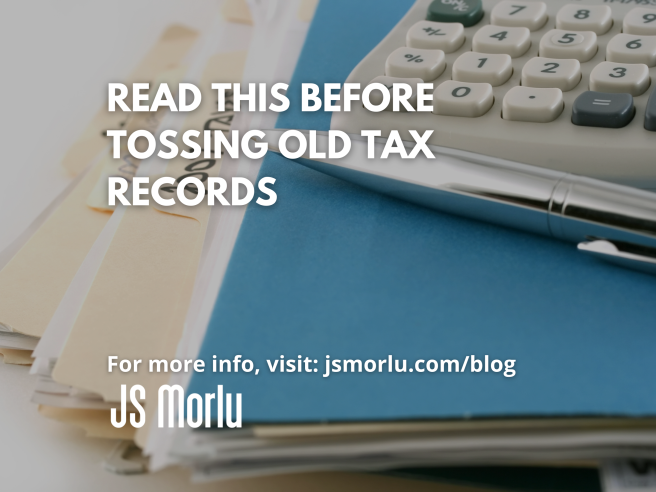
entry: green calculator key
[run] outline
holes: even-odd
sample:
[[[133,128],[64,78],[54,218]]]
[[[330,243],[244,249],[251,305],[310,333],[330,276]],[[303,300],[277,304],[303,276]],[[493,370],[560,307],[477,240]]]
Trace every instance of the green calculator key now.
[[[430,21],[450,23],[455,22],[461,23],[465,27],[469,27],[478,23],[482,18],[484,14],[481,0],[434,0],[429,6],[426,19]]]

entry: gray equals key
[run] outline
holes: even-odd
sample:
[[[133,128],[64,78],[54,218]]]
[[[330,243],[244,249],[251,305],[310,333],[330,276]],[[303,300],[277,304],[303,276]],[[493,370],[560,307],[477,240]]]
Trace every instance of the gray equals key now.
[[[654,89],[650,95],[647,105],[644,124],[644,129],[651,131],[656,131],[656,89]]]
[[[635,112],[633,97],[627,93],[605,93],[593,91],[587,91],[578,96],[574,102],[572,112],[572,121],[575,125],[584,126],[615,128],[620,128],[625,126],[633,119]]]

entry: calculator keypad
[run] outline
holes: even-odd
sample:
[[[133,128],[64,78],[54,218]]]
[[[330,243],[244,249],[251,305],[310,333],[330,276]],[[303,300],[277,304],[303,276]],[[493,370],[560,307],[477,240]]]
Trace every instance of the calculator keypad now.
[[[495,87],[503,84],[509,79],[513,72],[511,57],[506,54],[489,54],[474,52],[465,52],[453,63],[452,74],[453,80],[464,82],[474,82],[487,83]]]
[[[540,42],[539,55],[543,57],[570,59],[576,59],[581,62],[585,62],[591,59],[597,52],[597,35],[591,31],[583,31],[579,32],[556,29],[547,32],[542,38]]]
[[[506,94],[503,100],[503,104],[502,115],[504,119],[515,121],[546,123],[554,120],[562,113],[564,105],[561,89],[552,88],[534,88],[518,86],[509,90]]]
[[[392,77],[409,78],[417,78],[421,79],[425,82],[429,82],[440,76],[446,68],[445,53],[440,50],[432,50],[402,47],[397,49],[388,56],[385,68],[385,75]]]
[[[641,63],[651,67],[656,66],[656,36],[644,36],[632,34],[618,34],[610,40],[607,46],[606,55],[606,61],[625,63]]]
[[[487,25],[479,29],[474,36],[472,42],[472,49],[477,52],[495,54],[507,54],[514,58],[522,55],[531,47],[530,33],[529,29],[524,27],[502,27],[491,25]]]
[[[647,66],[643,64],[621,64],[610,62],[602,62],[594,68],[590,75],[590,88],[592,91],[613,93],[626,93],[634,96],[638,96],[644,93],[650,85],[650,79],[649,70]]]
[[[548,18],[547,11],[547,7],[544,2],[524,1],[514,1],[503,1],[497,4],[493,9],[491,13],[491,22],[493,25],[510,27],[523,27],[527,28],[531,31],[536,31],[543,27]]]
[[[451,53],[459,49],[465,41],[464,26],[459,23],[442,23],[423,20],[416,23],[408,32],[406,38],[406,44],[408,47],[424,49],[436,49],[444,51],[446,53]]]
[[[539,88],[557,88],[564,92],[572,90],[580,83],[582,77],[580,61],[573,59],[555,59],[539,57],[535,57],[528,61],[524,66],[522,70],[521,83],[523,86]]]
[[[656,9],[652,8],[634,8],[624,17],[623,24],[623,33],[639,35],[656,35]]]
[[[633,98],[646,93],[651,86],[650,67],[656,67],[656,8],[634,8],[624,17],[620,34],[618,25],[609,33],[613,25],[612,10],[608,5],[570,4],[560,8],[554,18],[550,19],[546,2],[523,0],[503,0],[495,4],[490,13],[489,23],[468,31],[484,17],[481,0],[432,0],[425,20],[417,21],[405,33],[405,47],[396,49],[388,56],[385,66],[385,75],[370,81],[382,84],[392,92],[394,82],[404,82],[412,88],[412,95],[408,101],[411,106],[416,107],[417,83],[437,81],[433,94],[433,113],[437,115],[476,118],[486,115],[495,104],[494,87],[502,86],[512,79],[517,86],[504,90],[500,114],[503,119],[513,121],[548,123],[558,118],[565,106],[565,99],[571,105],[572,97],[564,98],[563,92],[590,89],[577,98],[572,110],[572,122],[578,125],[620,128],[631,120],[635,111]],[[513,78],[513,58],[522,58],[531,48],[531,32],[543,30],[533,40],[540,39],[536,55],[522,62],[520,79]],[[643,121],[646,129],[656,132],[656,95],[651,95]],[[604,36],[605,60],[583,69],[582,64],[598,58],[598,36]],[[447,69],[446,54],[460,52],[448,61],[453,63],[447,81],[442,75]],[[460,51],[468,38],[471,32],[471,51]],[[382,100],[374,90],[371,101],[378,105]],[[599,118],[598,125],[590,122],[595,118]],[[550,22],[556,29],[545,27]],[[391,103],[385,110],[393,110]]]
[[[631,185],[656,191],[656,86],[651,79],[656,79],[656,0],[482,0],[478,3],[460,0],[417,0],[394,28],[351,72],[347,80],[363,87],[378,75],[427,81],[432,90],[425,90],[422,111],[374,112],[359,104],[353,105],[351,113],[337,112],[332,115],[331,128],[357,133],[363,129],[379,129],[383,136],[394,129],[411,142],[410,130],[434,130],[427,143]],[[418,50],[438,50],[444,52],[445,68],[437,78],[405,69],[417,55],[424,55]],[[466,25],[449,21],[473,11],[480,18]],[[398,54],[402,60],[385,59],[402,45],[407,51]]]
[[[433,113],[439,115],[468,117],[472,118],[481,116],[488,112],[492,106],[494,101],[492,86],[487,83],[470,83],[450,80],[452,81],[445,81],[436,88],[433,95]]]
[[[556,24],[557,28],[563,30],[586,31],[591,31],[598,35],[604,34],[609,30],[613,23],[612,18],[612,11],[610,7],[606,5],[594,5],[570,4],[561,8],[557,14],[556,19]]]

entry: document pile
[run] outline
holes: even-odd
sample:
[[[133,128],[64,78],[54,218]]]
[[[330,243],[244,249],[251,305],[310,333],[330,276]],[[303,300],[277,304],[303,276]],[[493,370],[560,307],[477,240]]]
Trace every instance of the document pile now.
[[[106,197],[107,176],[181,176],[201,170],[204,176],[217,176],[222,168],[220,159],[157,161],[138,162],[122,147],[120,159],[113,159],[105,131],[122,127],[130,134],[137,130],[192,129],[230,130],[234,114],[230,105],[220,114],[212,97],[205,97],[201,106],[188,116],[184,114],[108,112],[106,107],[101,108],[60,164],[69,177],[60,180],[55,200],[0,253],[0,353],[5,363],[29,365],[38,380],[33,400],[45,416],[82,426],[91,436],[133,439],[135,428],[117,429],[110,425],[109,412],[120,400],[120,384],[141,384],[155,392],[159,385],[166,382],[168,375],[139,373],[120,381],[106,372],[107,353],[116,353],[142,359],[172,359],[180,338],[198,268],[204,253],[205,236],[216,229],[219,207],[211,220],[210,208],[108,207]],[[247,63],[254,67],[250,75],[260,78],[260,72],[277,81],[288,81],[316,4],[311,1],[295,1],[286,6],[253,4],[255,18],[244,0],[227,0],[221,3],[212,27],[203,35],[181,24],[168,27],[124,83],[149,82],[152,92],[164,81],[171,87],[184,80],[209,89],[211,83],[242,82]],[[252,44],[259,49],[249,51]]]

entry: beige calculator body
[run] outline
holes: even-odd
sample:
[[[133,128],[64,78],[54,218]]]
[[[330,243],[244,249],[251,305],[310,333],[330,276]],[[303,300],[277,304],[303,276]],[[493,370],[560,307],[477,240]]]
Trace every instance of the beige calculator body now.
[[[656,103],[656,96],[649,101],[656,79],[656,1],[627,2],[596,0],[574,1],[561,0],[533,1],[482,0],[482,18],[469,27],[447,22],[433,24],[427,20],[427,12],[435,0],[418,0],[395,28],[353,70],[346,81],[365,86],[378,78],[379,82],[400,79],[434,83],[433,112],[389,111],[371,112],[360,105],[353,105],[351,112],[333,112],[331,128],[353,133],[365,130],[381,130],[384,136],[397,129],[404,140],[413,140],[408,130],[435,130],[428,143],[464,150],[644,188],[656,190],[656,132],[645,129],[645,115],[649,112],[648,103]],[[620,95],[632,100],[633,108],[625,110],[622,116],[631,120],[620,127],[586,126],[584,114],[579,124],[572,123],[576,104],[586,100],[593,111],[610,111],[616,103],[614,95],[603,97],[592,91],[618,93],[618,105],[626,102]],[[437,0],[448,6],[458,7],[459,0]]]

